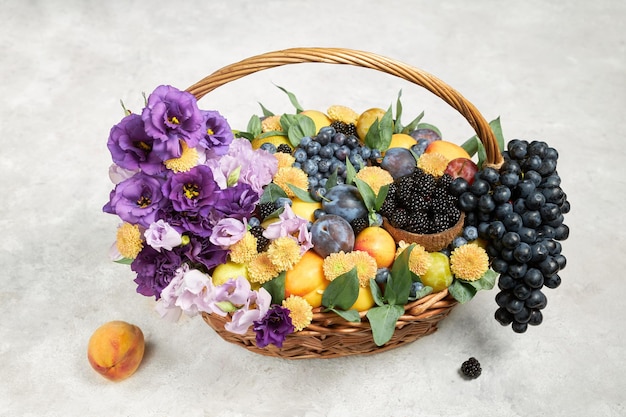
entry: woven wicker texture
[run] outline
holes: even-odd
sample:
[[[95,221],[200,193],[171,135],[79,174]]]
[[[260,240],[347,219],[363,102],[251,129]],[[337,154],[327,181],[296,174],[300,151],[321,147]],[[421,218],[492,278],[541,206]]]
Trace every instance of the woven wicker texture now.
[[[288,335],[281,349],[272,345],[261,349],[256,346],[254,332],[250,329],[244,336],[225,331],[224,325],[230,318],[203,313],[203,318],[224,340],[259,354],[290,359],[327,358],[382,352],[416,340],[435,331],[439,322],[447,316],[456,303],[446,290],[427,296],[406,305],[404,315],[397,320],[395,333],[390,341],[379,347],[374,343],[370,326],[365,316],[366,312],[360,313],[362,319],[361,323],[350,323],[331,312],[325,313],[315,308],[313,322],[305,330]],[[460,113],[470,124],[485,147],[487,164],[499,167],[503,161],[496,139],[487,122],[477,109],[458,92],[435,76],[409,65],[369,52],[337,48],[294,48],[254,56],[220,69],[186,89],[199,99],[220,86],[259,71],[290,64],[305,63],[325,63],[350,65],[372,69],[404,79],[422,87],[439,97]]]

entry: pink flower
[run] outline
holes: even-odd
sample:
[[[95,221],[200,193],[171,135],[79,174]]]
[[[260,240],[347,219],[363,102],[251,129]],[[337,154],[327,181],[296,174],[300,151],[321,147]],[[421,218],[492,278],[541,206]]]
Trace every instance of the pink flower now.
[[[225,329],[236,334],[245,334],[250,326],[256,321],[261,320],[266,314],[269,309],[271,302],[271,296],[268,291],[261,287],[258,291],[251,291],[250,295],[245,305],[232,314],[231,322],[225,324]]]
[[[144,232],[144,236],[146,239],[146,243],[159,252],[161,251],[161,248],[171,251],[174,247],[179,246],[182,242],[182,238],[181,234],[171,227],[168,223],[161,219],[151,224],[148,229]]]
[[[301,246],[301,254],[312,248],[311,237],[308,227],[308,221],[296,215],[288,204],[285,204],[283,212],[279,216],[279,221],[269,225],[263,233],[263,236],[271,240],[281,237],[291,236],[296,233],[298,234],[297,239]]]
[[[209,239],[211,243],[224,249],[226,249],[243,238],[247,230],[245,218],[243,222],[234,218],[221,218],[214,227],[211,235]]]

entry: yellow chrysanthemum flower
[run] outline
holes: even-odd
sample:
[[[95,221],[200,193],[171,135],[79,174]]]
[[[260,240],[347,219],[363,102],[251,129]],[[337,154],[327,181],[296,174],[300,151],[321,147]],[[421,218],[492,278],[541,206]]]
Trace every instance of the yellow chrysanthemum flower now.
[[[262,132],[264,133],[274,131],[282,131],[282,127],[280,124],[280,117],[279,115],[275,115],[273,116],[269,116],[263,119],[261,123]]]
[[[324,275],[327,280],[331,281],[343,274],[348,272],[356,267],[357,276],[361,287],[369,286],[369,279],[375,278],[377,270],[376,260],[368,253],[364,251],[354,251],[346,253],[343,251],[331,254],[324,259],[323,266]]]
[[[356,123],[360,115],[352,109],[348,107],[339,105],[334,105],[329,107],[327,111],[327,115],[331,121],[339,121],[348,124],[356,124]]]
[[[230,257],[232,261],[238,263],[242,264],[246,264],[250,262],[258,254],[257,249],[257,239],[252,233],[248,231],[241,240],[234,244],[230,246]]]
[[[290,269],[301,259],[300,246],[296,239],[287,235],[286,237],[279,237],[271,242],[266,252],[273,265],[280,271],[285,271]]]
[[[143,247],[140,230],[138,225],[134,225],[124,222],[117,230],[116,239],[117,237],[116,244],[117,248],[121,255],[129,259],[135,259]]]
[[[284,168],[291,167],[295,161],[295,158],[291,155],[287,153],[283,152],[277,152],[273,154],[276,158],[278,161],[278,168]]]
[[[426,153],[421,155],[418,160],[417,166],[425,172],[432,175],[436,177],[440,177],[443,175],[448,164],[448,160],[442,155],[438,153],[434,152],[435,153]]]
[[[252,259],[248,265],[248,276],[250,281],[254,283],[262,284],[272,279],[278,275],[280,271],[276,267],[271,261],[267,253],[268,252],[262,252]]]
[[[185,142],[181,140],[181,145],[182,151],[180,157],[167,160],[164,163],[167,168],[175,172],[186,172],[197,165],[199,156],[197,150],[194,148],[189,148]]]
[[[428,252],[426,251],[424,247],[416,243],[409,256],[408,266],[410,271],[419,276],[420,276],[426,273],[430,267],[432,263],[432,259]],[[401,240],[398,244],[398,248],[396,252],[396,258],[407,248],[411,245]]]
[[[485,250],[481,247],[474,243],[470,243],[457,248],[451,253],[450,260],[450,267],[451,271],[457,278],[468,281],[474,281],[480,279],[487,271],[489,267],[489,259]]]
[[[356,179],[357,178],[363,181],[369,185],[377,196],[382,186],[390,184],[394,182],[393,178],[389,172],[379,167],[375,166],[366,166],[361,169],[356,175]]]
[[[290,295],[287,299],[283,300],[282,305],[290,311],[289,315],[292,321],[295,331],[300,331],[309,325],[312,321],[313,316],[312,307],[304,298],[294,295]]]
[[[295,194],[288,185],[289,184],[303,190],[308,190],[308,178],[306,173],[300,169],[292,167],[279,168],[272,181],[277,185],[291,198],[295,197]]]

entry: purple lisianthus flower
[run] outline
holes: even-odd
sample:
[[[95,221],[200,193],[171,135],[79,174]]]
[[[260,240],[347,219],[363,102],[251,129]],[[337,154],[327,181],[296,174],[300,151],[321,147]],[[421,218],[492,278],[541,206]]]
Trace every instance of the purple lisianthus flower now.
[[[186,245],[180,247],[183,255],[187,257],[192,262],[199,265],[203,265],[207,270],[211,270],[218,265],[226,262],[229,251],[213,244],[208,237],[204,237],[190,236],[190,242]]]
[[[162,160],[152,151],[154,139],[146,134],[141,116],[134,114],[130,114],[122,119],[119,123],[112,128],[109,135],[107,146],[111,153],[113,162],[125,169],[130,170],[136,170],[140,169],[149,174],[157,174],[163,171],[164,167]]]
[[[225,329],[233,333],[240,334],[245,334],[250,326],[256,321],[260,320],[266,315],[271,303],[271,296],[269,292],[263,288],[261,288],[257,291],[251,291],[247,301],[243,306],[232,314],[231,321],[225,324]]]
[[[301,252],[302,254],[313,247],[311,234],[308,228],[308,221],[296,215],[288,204],[284,204],[284,210],[279,216],[279,221],[273,223],[267,226],[266,230],[263,232],[263,236],[268,239],[272,240],[283,237],[295,235],[297,231],[297,239],[301,246]]]
[[[129,223],[142,225],[147,228],[156,219],[160,209],[166,205],[167,201],[165,200],[161,190],[163,182],[160,178],[151,176],[143,172],[139,172],[133,176],[117,184],[110,194],[110,201],[103,208],[104,212],[117,215],[123,220]]]
[[[256,334],[256,342],[258,347],[262,348],[270,344],[273,344],[280,348],[281,348],[285,339],[288,334],[293,333],[294,329],[290,315],[289,317],[290,310],[277,304],[272,306],[264,317],[260,320],[254,322],[254,326],[253,328]]]
[[[121,167],[115,164],[111,164],[109,168],[109,177],[113,184],[118,184],[123,181],[135,175],[140,169],[133,170],[129,170]]]
[[[219,157],[208,158],[205,164],[210,167],[214,174],[216,180],[222,189],[226,188],[229,176],[237,169],[239,169],[238,179],[238,183],[242,183],[249,184],[258,195],[262,195],[263,187],[271,182],[278,169],[278,160],[270,153],[260,149],[254,150],[247,139],[235,138],[230,145],[226,155]]]
[[[220,156],[224,155],[228,152],[228,148],[234,137],[231,127],[223,116],[217,111],[205,111],[201,110],[204,120],[205,134],[199,143],[199,147],[204,148],[209,156]]]
[[[162,219],[160,219],[150,225],[148,229],[144,232],[144,236],[146,239],[146,243],[155,249],[160,252],[161,248],[168,250],[171,250],[182,243],[182,235],[170,225]]]
[[[213,178],[213,174],[210,168],[204,165],[198,165],[185,172],[181,172],[170,176],[163,186],[163,192],[171,202],[174,209],[179,212],[188,212],[201,215],[208,214],[210,208],[217,199],[216,193],[219,193],[219,187]]]
[[[232,218],[224,218],[219,220],[212,230],[212,233],[210,237],[210,242],[217,246],[226,249],[243,238],[247,230],[246,219],[242,221]]]
[[[145,130],[148,135],[155,139],[152,150],[163,160],[180,157],[181,153],[180,139],[184,141],[191,148],[196,147],[206,134],[204,118],[197,105],[197,101],[193,95],[187,92],[181,91],[171,86],[162,85],[156,88],[147,99],[147,104],[142,113],[141,117],[145,125]]]
[[[252,188],[249,184],[239,183],[234,186],[221,190],[211,210],[212,221],[216,223],[220,220],[227,217],[242,220],[249,217],[254,212],[255,207],[259,200],[259,196]]]
[[[137,292],[146,296],[154,296],[157,300],[160,298],[162,290],[167,287],[176,274],[177,270],[181,265],[182,261],[180,255],[174,251],[165,251],[159,252],[149,246],[145,246],[131,264],[131,269],[137,273],[137,278],[133,281],[138,284]]]

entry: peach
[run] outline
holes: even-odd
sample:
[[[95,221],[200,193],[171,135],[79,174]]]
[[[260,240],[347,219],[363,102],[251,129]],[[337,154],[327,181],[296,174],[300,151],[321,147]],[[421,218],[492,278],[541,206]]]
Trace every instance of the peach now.
[[[302,257],[298,263],[291,269],[286,271],[285,280],[285,297],[292,295],[297,295],[303,297],[313,308],[321,306],[323,292],[330,282],[325,279],[323,269],[323,263],[324,259],[312,250],[308,250]]]
[[[386,230],[381,227],[375,226],[371,226],[366,228],[356,236],[354,244],[354,250],[364,251],[370,254],[376,261],[378,268],[387,268],[391,266],[395,258],[396,248],[396,244],[392,236]]]
[[[132,375],[137,369],[142,361],[145,345],[144,340],[144,336],[140,328],[136,326],[123,321],[111,321],[98,328],[92,335],[88,344],[88,360],[93,369],[104,377],[112,381],[120,381]]]

